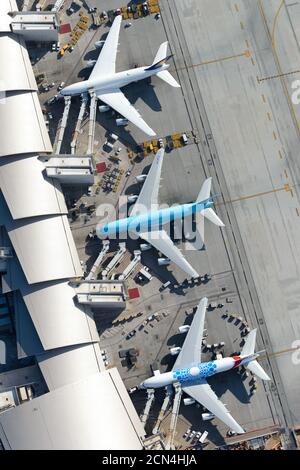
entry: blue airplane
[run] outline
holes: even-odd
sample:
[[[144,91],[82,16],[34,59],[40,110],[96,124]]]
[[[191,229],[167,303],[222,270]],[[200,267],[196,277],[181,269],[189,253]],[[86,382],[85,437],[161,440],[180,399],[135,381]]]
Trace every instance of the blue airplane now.
[[[197,199],[194,203],[185,204],[167,208],[159,209],[158,204],[158,198],[164,153],[164,149],[160,149],[156,155],[148,175],[138,198],[129,217],[105,224],[96,230],[100,238],[116,238],[117,235],[128,233],[134,234],[153,246],[171,261],[175,263],[189,275],[193,278],[200,277],[196,271],[187,261],[181,252],[175,245],[166,232],[163,227],[173,221],[178,220],[182,220],[195,214],[199,213],[216,225],[220,227],[224,227],[223,223],[212,208],[216,195],[211,196],[211,190],[212,178],[207,179],[204,183]],[[201,234],[202,240],[205,236]]]

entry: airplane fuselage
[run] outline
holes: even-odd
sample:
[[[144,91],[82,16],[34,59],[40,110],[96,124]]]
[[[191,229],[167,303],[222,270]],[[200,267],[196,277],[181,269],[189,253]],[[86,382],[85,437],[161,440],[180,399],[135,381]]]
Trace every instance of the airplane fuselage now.
[[[118,220],[107,224],[98,229],[100,235],[109,237],[110,236],[130,232],[137,233],[150,232],[158,229],[172,221],[185,218],[202,211],[212,206],[213,202],[207,202],[203,203],[195,203],[180,205],[169,208],[161,209],[156,211],[144,212],[139,215],[137,215]]]
[[[239,356],[228,357],[218,360],[196,364],[184,368],[176,369],[170,372],[156,375],[143,382],[140,386],[141,389],[154,389],[164,387],[176,383],[180,383],[183,387],[195,385],[211,376],[236,368],[241,365],[248,363],[258,357],[255,355],[252,357],[243,358]]]
[[[131,83],[143,80],[169,68],[170,64],[163,64],[162,66],[153,70],[146,70],[147,67],[141,67],[121,72],[116,73],[98,78],[91,78],[85,81],[82,81],[66,87],[61,91],[61,95],[72,96],[79,95],[85,93],[89,91],[97,91],[100,95],[102,91],[105,92],[109,91],[111,89],[115,89],[125,87]]]

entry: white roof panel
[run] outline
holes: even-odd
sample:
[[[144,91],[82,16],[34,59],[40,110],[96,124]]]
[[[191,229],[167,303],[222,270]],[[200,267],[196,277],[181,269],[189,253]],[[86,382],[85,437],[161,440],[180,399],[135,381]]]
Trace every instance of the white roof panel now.
[[[85,450],[142,450],[140,427],[136,428],[131,416],[125,406],[123,400],[128,395],[122,382],[116,382],[114,374],[107,371],[87,377],[83,380],[55,390],[19,406],[0,415],[0,424],[11,449],[45,449],[70,450],[74,449]]]
[[[29,59],[27,50],[24,45],[24,43],[20,37],[14,36],[13,40],[8,36],[2,35],[0,38],[0,91],[27,90],[37,90],[37,86]],[[21,62],[23,62],[23,67],[19,67]]]
[[[52,147],[45,125],[41,109],[36,92],[19,92],[12,95],[9,91],[4,99],[3,97],[0,107],[0,157],[8,155],[16,155],[18,154],[52,152]]]
[[[67,216],[63,215],[31,218],[29,219],[13,220],[1,192],[0,193],[0,206],[1,218],[0,223],[6,226],[6,229],[28,283],[31,284],[63,279],[78,278],[82,276],[82,270],[75,245],[68,222]]]
[[[67,214],[67,209],[64,197],[58,183],[44,176],[45,168],[42,162],[41,162],[36,155],[21,159],[8,157],[0,159],[0,186],[12,216],[15,219],[38,216],[42,215]]]
[[[88,313],[87,309],[74,303],[75,291],[67,282],[58,282],[54,283],[34,286],[25,285],[20,288],[23,298],[41,342],[45,350],[68,346],[78,344],[89,343],[93,341],[98,342],[99,338],[94,320]]]
[[[18,359],[33,356],[44,352],[42,345],[35,329],[32,321],[28,311],[21,296],[20,292],[14,292],[13,301],[14,299],[15,324],[16,328],[17,344]]]
[[[9,32],[11,31],[10,24],[12,19],[7,13],[12,11],[16,11],[18,10],[17,5],[15,0],[1,0],[0,3],[0,33],[3,32]]]
[[[96,344],[86,344],[78,346],[74,346],[66,348],[62,348],[58,351],[50,351],[37,357],[38,363],[44,378],[50,391],[61,387],[71,383],[79,381],[100,371],[105,371],[105,369],[100,351],[99,344],[95,343]]]
[[[75,303],[75,291],[68,282],[60,282],[44,283],[36,285],[28,285],[17,258],[10,261],[8,273],[3,278],[4,282],[5,292],[20,289],[24,301],[43,348],[47,350],[68,346],[99,341],[99,337],[93,317],[89,313],[88,309]],[[23,318],[19,326],[26,328],[23,334],[30,326],[23,323],[27,320]],[[30,337],[27,341],[22,341],[26,345],[30,344]],[[37,350],[38,353],[42,352]]]

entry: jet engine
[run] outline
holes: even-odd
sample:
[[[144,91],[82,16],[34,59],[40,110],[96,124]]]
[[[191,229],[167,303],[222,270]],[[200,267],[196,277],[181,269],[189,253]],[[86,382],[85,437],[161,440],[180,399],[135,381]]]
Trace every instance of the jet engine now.
[[[180,347],[173,347],[175,348],[170,348],[170,354],[173,356],[175,356],[179,354],[182,348]]]
[[[137,182],[140,183],[144,183],[147,177],[147,175],[143,175],[145,174],[141,175],[140,175],[136,177]]]
[[[182,325],[184,326],[180,326],[178,329],[180,334],[187,333],[189,331],[190,327],[189,325]]]
[[[171,261],[169,260],[171,259],[165,258],[159,258],[158,261],[158,265],[161,266],[165,266],[169,265]]]
[[[138,196],[136,195],[132,195],[128,197],[128,202],[131,203],[135,203],[138,198]]]
[[[183,401],[185,406],[189,406],[195,404],[195,400],[191,398],[184,398],[184,400]]]

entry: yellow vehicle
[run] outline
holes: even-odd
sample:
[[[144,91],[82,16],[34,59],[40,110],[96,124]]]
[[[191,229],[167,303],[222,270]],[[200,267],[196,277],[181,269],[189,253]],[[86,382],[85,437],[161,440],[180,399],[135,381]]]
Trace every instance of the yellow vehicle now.
[[[69,48],[69,44],[67,44],[63,46],[59,52],[59,53],[62,57],[64,55],[66,50]]]
[[[82,22],[78,23],[79,28],[84,29],[82,30],[86,30],[88,27],[88,25],[86,23]]]

